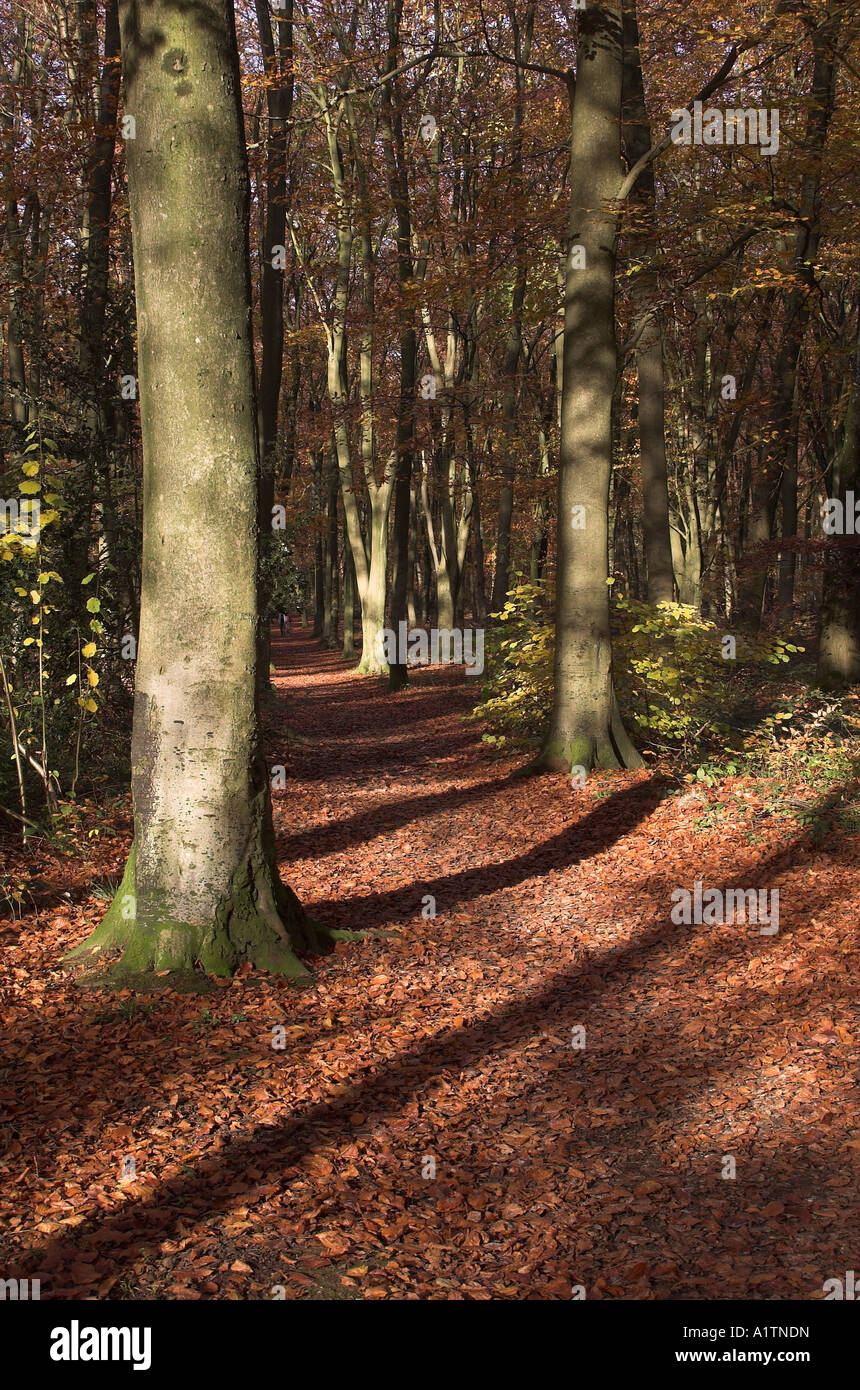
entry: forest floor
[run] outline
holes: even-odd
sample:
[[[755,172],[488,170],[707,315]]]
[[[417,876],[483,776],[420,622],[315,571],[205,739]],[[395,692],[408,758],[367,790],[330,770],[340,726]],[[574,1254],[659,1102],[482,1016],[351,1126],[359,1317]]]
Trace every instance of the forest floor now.
[[[120,876],[130,836],[129,806],[86,809],[77,823],[75,855],[46,846],[21,919],[0,921],[4,960],[0,1076],[0,1275],[41,1277],[42,1298],[571,1298],[576,1285],[590,1298],[821,1298],[823,1282],[858,1267],[860,1234],[858,1095],[858,835],[815,836],[785,802],[770,805],[741,777],[695,789],[652,772],[595,775],[579,790],[567,778],[510,779],[522,759],[491,754],[467,716],[478,693],[460,669],[424,669],[395,697],[296,630],[274,646],[278,699],[267,714],[268,761],[287,767],[286,788],[274,794],[281,873],[321,922],[380,931],[314,962],[315,984],[303,989],[253,972],[200,994],[87,988],[59,962],[104,912],[95,881]],[[706,886],[779,888],[779,933],[768,937],[755,926],[682,926],[671,922],[672,892],[700,878]],[[278,1025],[287,1046],[271,1046]]]

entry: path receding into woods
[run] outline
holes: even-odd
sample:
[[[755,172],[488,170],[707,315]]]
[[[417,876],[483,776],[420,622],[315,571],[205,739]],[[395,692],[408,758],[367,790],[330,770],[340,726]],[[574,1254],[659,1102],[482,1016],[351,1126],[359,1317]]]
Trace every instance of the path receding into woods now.
[[[84,936],[105,905],[85,896],[62,913],[53,905],[6,928],[2,1100],[13,1105],[4,1135],[3,1272],[40,1271],[44,1296],[270,1298],[277,1285],[290,1297],[569,1298],[577,1285],[591,1298],[820,1298],[823,1282],[856,1266],[858,1219],[857,1024],[857,837],[820,849],[796,823],[768,814],[741,780],[691,794],[645,773],[596,776],[580,791],[563,778],[509,780],[517,759],[498,760],[466,721],[476,690],[459,669],[426,669],[395,698],[296,631],[274,645],[279,703],[267,717],[267,757],[287,768],[286,787],[274,795],[281,872],[321,921],[382,931],[316,962],[316,986],[305,990],[252,974],[196,996],[171,992],[144,999],[76,989],[58,966],[61,951]],[[677,926],[670,920],[673,888],[705,886],[780,888],[780,931],[764,937],[755,926]],[[285,1050],[271,1048],[275,1026],[284,1027]],[[119,866],[129,836],[110,848]],[[130,1156],[136,1177],[118,1181]]]

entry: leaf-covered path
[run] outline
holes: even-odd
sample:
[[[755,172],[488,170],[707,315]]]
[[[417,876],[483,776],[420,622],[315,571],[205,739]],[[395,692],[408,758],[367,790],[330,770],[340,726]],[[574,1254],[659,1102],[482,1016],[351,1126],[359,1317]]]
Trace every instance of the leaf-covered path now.
[[[823,1281],[857,1265],[857,836],[821,849],[783,808],[766,807],[742,779],[690,794],[649,773],[595,776],[580,790],[564,778],[510,779],[518,761],[489,754],[468,714],[476,692],[461,670],[424,670],[395,698],[298,632],[274,646],[280,700],[268,716],[268,760],[286,767],[286,787],[274,794],[281,871],[317,918],[333,926],[382,930],[315,962],[316,984],[305,991],[253,973],[201,995],[83,992],[58,965],[62,951],[82,938],[104,906],[89,897],[58,912],[55,901],[3,929],[3,1269],[42,1276],[42,1296],[271,1298],[277,1286],[287,1297],[570,1298],[576,1285],[590,1298],[821,1297]],[[781,925],[773,937],[752,926],[677,926],[670,920],[673,888],[778,887]],[[121,866],[128,835],[112,848],[112,871]]]

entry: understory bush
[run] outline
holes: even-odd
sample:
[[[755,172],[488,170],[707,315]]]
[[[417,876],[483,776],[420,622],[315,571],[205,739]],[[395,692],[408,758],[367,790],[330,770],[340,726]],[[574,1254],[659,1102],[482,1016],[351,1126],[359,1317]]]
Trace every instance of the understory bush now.
[[[803,648],[778,636],[730,634],[689,606],[670,602],[655,606],[622,597],[612,604],[614,676],[620,707],[629,731],[640,744],[690,757],[732,749],[740,752],[758,716],[751,693],[762,685],[762,668],[781,667]],[[552,697],[554,637],[553,595],[547,583],[520,583],[513,589],[486,642],[486,673],[481,702],[472,716],[487,723],[484,740],[496,746],[533,744],[540,739],[549,717]]]

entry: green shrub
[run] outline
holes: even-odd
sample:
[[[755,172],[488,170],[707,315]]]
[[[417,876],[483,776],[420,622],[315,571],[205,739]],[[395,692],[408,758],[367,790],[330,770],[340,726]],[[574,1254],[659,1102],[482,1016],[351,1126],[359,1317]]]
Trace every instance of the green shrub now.
[[[552,615],[552,595],[546,583],[520,583],[511,591],[504,609],[498,616],[500,625],[488,631],[485,647],[486,679],[482,687],[482,700],[471,718],[485,720],[490,730],[483,735],[483,740],[498,747],[532,743],[540,737],[551,706],[553,682],[554,626]]]
[[[667,603],[656,606],[624,598],[612,602],[614,680],[623,716],[633,737],[652,746],[681,752],[686,756],[744,748],[744,721],[738,714],[749,693],[750,673],[759,668],[784,664],[801,648],[777,636],[752,637],[735,634],[735,657],[723,657],[725,630],[686,605]],[[520,583],[512,590],[497,625],[488,634],[485,653],[486,673],[481,702],[472,716],[490,726],[483,740],[497,746],[534,743],[541,737],[549,717],[552,699],[554,642],[553,595],[547,583]]]
[[[618,599],[613,610],[613,668],[620,707],[634,734],[653,744],[687,753],[742,747],[743,739],[739,709],[747,698],[750,672],[756,668],[786,663],[801,648],[780,637],[728,634],[692,607],[676,603],[649,604],[629,599]]]

